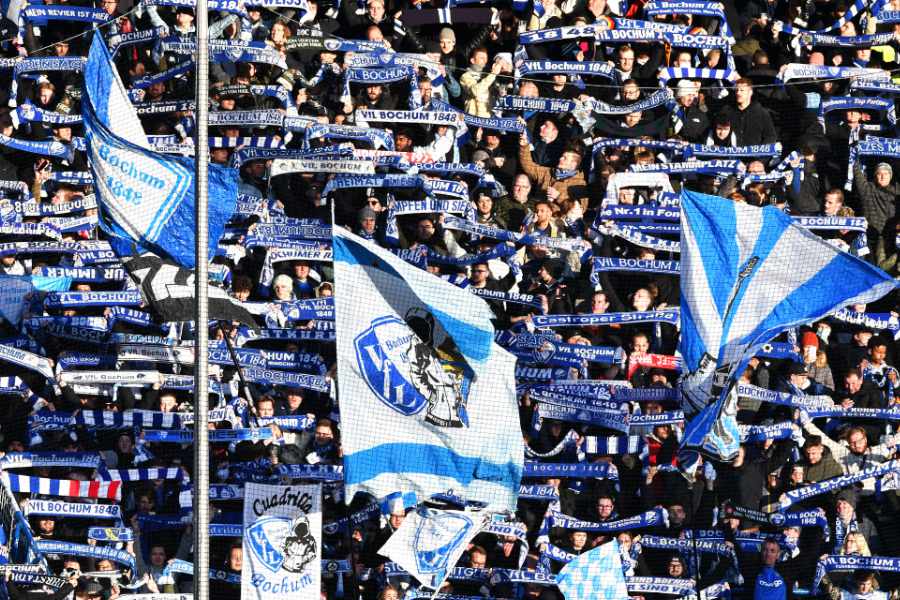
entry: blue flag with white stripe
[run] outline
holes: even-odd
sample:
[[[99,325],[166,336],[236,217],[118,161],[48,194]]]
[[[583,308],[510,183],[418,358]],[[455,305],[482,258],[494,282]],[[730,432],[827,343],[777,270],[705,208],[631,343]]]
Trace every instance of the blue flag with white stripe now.
[[[681,381],[683,407],[687,415],[696,415],[688,424],[682,446],[724,460],[729,460],[736,454],[740,440],[736,419],[735,379],[758,349],[784,330],[825,316],[849,304],[872,302],[893,290],[898,283],[878,268],[834,247],[808,231],[793,224],[791,218],[774,207],[759,208],[685,190],[681,195],[681,332],[679,348],[686,374]]]
[[[88,153],[96,187],[101,226],[110,235],[112,248],[120,255],[134,255],[148,250],[171,259],[189,270],[195,267],[194,196],[194,159],[154,153],[117,72],[102,36],[95,35],[84,72],[85,93],[81,102]],[[208,171],[209,256],[213,256],[227,221],[236,208],[237,188],[237,170],[210,163]]]
[[[515,510],[524,457],[518,418],[515,383],[515,358],[493,342],[492,313],[483,299],[406,263],[394,254],[337,227],[333,234],[335,281],[339,293],[335,295],[338,368],[347,502],[360,490],[381,498],[395,491],[416,493],[420,499],[450,490],[466,499],[484,502],[499,510]]]

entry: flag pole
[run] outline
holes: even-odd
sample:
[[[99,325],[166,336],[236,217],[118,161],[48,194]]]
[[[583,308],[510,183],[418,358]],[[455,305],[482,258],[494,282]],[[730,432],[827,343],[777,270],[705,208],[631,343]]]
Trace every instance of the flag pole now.
[[[196,84],[196,122],[194,142],[195,154],[195,223],[196,229],[195,314],[194,429],[193,539],[194,561],[194,599],[199,600],[209,600],[209,470],[208,417],[208,240],[207,196],[208,188],[207,170],[208,166],[208,81],[209,77],[208,24],[207,0],[196,0],[195,20],[196,32],[195,76]]]

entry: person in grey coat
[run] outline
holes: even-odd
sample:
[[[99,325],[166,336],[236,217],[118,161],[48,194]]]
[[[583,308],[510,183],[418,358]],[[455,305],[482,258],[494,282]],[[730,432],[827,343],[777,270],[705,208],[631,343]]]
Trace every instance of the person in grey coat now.
[[[885,235],[885,226],[896,216],[896,204],[900,190],[900,184],[893,180],[893,173],[891,165],[885,162],[879,163],[875,170],[873,182],[866,177],[858,161],[854,166],[854,191],[858,196],[870,229],[873,233],[877,233],[877,238],[870,236],[870,243],[875,247],[875,240]]]

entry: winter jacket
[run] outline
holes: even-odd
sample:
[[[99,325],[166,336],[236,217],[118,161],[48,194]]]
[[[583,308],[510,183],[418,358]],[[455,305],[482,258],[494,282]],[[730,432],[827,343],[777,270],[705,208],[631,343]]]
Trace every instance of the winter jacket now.
[[[876,229],[879,233],[883,232],[886,224],[889,220],[893,219],[896,213],[896,203],[900,190],[900,183],[894,181],[885,187],[881,187],[868,179],[857,162],[854,166],[854,190],[858,196],[862,205],[865,216],[870,227]]]
[[[496,75],[490,72],[484,72],[470,67],[460,78],[459,82],[462,88],[465,100],[465,111],[470,114],[480,117],[489,117],[492,115],[491,110],[491,86],[496,79]]]

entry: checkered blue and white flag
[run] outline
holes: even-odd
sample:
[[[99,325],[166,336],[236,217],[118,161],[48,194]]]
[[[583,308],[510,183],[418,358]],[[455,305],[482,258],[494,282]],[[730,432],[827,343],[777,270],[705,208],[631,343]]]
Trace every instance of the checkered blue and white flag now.
[[[613,540],[578,556],[563,567],[557,576],[557,585],[567,600],[582,600],[589,598],[600,600],[619,600],[629,597],[622,566],[618,541]]]

